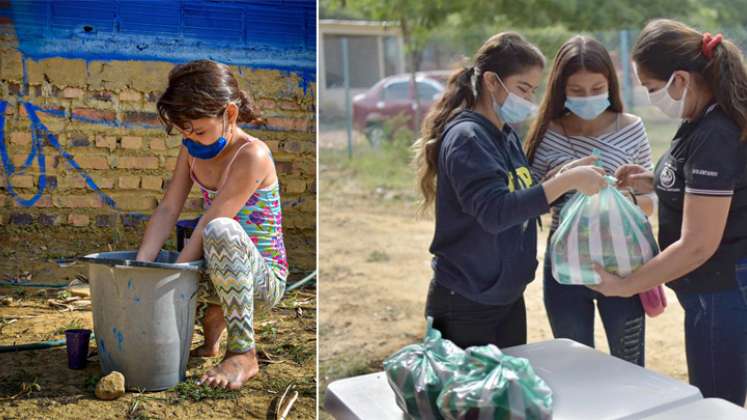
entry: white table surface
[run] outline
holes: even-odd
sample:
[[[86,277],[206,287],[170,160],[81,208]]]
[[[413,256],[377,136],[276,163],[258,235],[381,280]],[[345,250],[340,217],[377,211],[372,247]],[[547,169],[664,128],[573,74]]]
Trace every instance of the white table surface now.
[[[676,407],[664,412],[651,416],[645,418],[645,420],[680,420],[684,419],[691,420],[747,420],[747,410],[723,399],[711,398],[707,398]]]
[[[527,358],[538,375],[543,378],[553,391],[553,418],[559,420],[602,419],[637,419],[663,412],[682,405],[703,399],[698,389],[685,383],[629,363],[570,340],[557,339],[503,349],[506,354]],[[406,418],[396,404],[393,392],[389,386],[384,372],[370,374],[336,381],[328,386],[324,409],[338,420],[356,419],[397,420]]]

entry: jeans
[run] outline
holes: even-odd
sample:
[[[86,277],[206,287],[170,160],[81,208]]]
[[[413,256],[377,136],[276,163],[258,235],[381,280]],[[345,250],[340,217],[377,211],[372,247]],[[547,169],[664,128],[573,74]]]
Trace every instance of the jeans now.
[[[747,258],[737,263],[737,288],[709,293],[677,293],[678,299],[685,312],[685,335],[688,370],[690,383],[699,388],[705,398],[714,397],[724,399],[743,407],[747,393]]]
[[[493,344],[500,348],[526,344],[527,338],[526,310],[523,296],[516,301],[508,305],[486,305],[472,301],[445,287],[432,280],[430,286],[426,303],[426,315],[434,318],[433,326],[441,332],[443,338],[450,340],[463,349],[471,346]]]
[[[552,275],[549,248],[545,256],[544,267],[544,303],[553,333],[555,338],[568,338],[594,348],[594,335],[595,301],[600,313],[606,334],[611,355],[644,367],[645,359],[645,315],[640,299],[637,295],[629,298],[607,297],[582,285],[564,285],[557,282]]]

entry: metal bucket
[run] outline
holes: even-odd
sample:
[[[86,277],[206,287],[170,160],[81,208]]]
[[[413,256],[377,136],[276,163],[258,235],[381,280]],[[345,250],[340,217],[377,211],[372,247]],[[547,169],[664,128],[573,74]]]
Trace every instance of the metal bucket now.
[[[115,370],[124,374],[127,389],[153,391],[171,388],[185,379],[195,320],[196,298],[202,261],[175,264],[178,252],[161,251],[155,262],[135,262],[136,251],[91,253],[79,260],[89,263],[89,274],[93,311],[94,328],[100,361],[103,375]]]

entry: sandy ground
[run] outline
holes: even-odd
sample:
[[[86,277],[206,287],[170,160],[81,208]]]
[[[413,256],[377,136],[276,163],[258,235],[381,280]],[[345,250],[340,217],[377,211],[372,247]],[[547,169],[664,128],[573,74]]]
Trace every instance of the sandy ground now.
[[[322,280],[319,293],[322,310],[320,314],[320,403],[323,403],[323,390],[329,382],[337,378],[381,370],[381,361],[404,345],[420,340],[424,332],[424,304],[431,273],[428,249],[433,233],[433,219],[417,219],[413,190],[394,195],[368,189],[332,163],[320,167],[320,222],[319,270]],[[673,292],[666,290],[670,304],[665,313],[655,318],[647,318],[646,350],[647,368],[686,382],[687,374],[684,350],[683,313]],[[540,268],[537,276],[525,293],[528,315],[528,340],[534,342],[551,339],[552,335],[544,307]],[[607,353],[608,348],[601,322],[597,315],[595,332],[597,348]],[[540,267],[547,233],[546,229],[539,240]],[[320,147],[330,146],[321,138]]]
[[[289,419],[310,419],[316,416],[316,290],[312,287],[290,292],[273,311],[258,311],[255,316],[255,325],[261,362],[259,374],[237,393],[207,394],[197,389],[191,394],[174,390],[146,393],[129,392],[116,401],[100,401],[95,398],[92,385],[100,373],[95,343],[92,342],[88,366],[83,370],[68,370],[65,347],[42,350],[0,353],[0,418],[7,419],[69,418],[117,418],[138,419],[171,417],[188,419],[201,418],[235,419],[240,418],[274,418],[276,401],[289,384],[294,384],[300,395],[290,414]],[[61,330],[74,323],[93,329],[91,311],[65,312],[48,307],[46,299],[57,295],[57,291],[0,287],[0,295],[14,299],[10,305],[0,305],[0,346],[65,338]],[[45,242],[48,246],[24,238],[23,234],[0,227],[1,246],[0,279],[22,275],[29,271],[34,282],[60,283],[86,271],[84,266],[60,269],[45,261],[47,257],[74,254],[74,249],[106,249],[106,237],[98,244],[92,239],[80,239],[65,232],[51,232]],[[193,359],[189,363],[187,373],[188,382],[192,381],[221,359]],[[201,327],[196,327],[192,346],[202,343]],[[128,239],[122,238],[113,249],[131,249]]]

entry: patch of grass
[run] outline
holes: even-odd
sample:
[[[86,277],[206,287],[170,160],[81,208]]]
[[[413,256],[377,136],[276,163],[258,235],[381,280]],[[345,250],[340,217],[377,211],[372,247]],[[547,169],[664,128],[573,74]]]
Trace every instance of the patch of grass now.
[[[284,350],[287,350],[287,353],[295,363],[299,365],[303,365],[307,361],[314,356],[314,351],[312,348],[311,350],[302,345],[294,344],[289,344],[284,346]]]
[[[415,190],[415,173],[410,164],[412,157],[410,146],[416,137],[411,131],[404,129],[399,129],[393,140],[385,142],[377,150],[366,144],[358,146],[353,150],[353,159],[348,159],[346,150],[332,150],[326,149],[320,153],[319,159],[322,164],[339,167],[361,181],[366,188],[373,189],[379,188],[397,190]]]
[[[101,375],[99,374],[91,374],[93,375],[88,376],[85,381],[83,385],[83,389],[87,392],[93,394],[95,393],[95,389],[97,384],[101,377]]]
[[[285,377],[287,376],[272,375],[268,375],[267,380],[263,381],[265,385],[272,391],[277,393],[282,394],[288,386],[296,383],[293,378]]]
[[[206,385],[198,385],[194,380],[190,380],[181,383],[170,390],[176,393],[179,400],[197,402],[208,399],[212,399],[216,400],[221,399],[233,399],[237,398],[239,394],[236,392],[222,389],[212,388]]]
[[[367,259],[367,262],[377,263],[378,262],[386,262],[390,260],[390,259],[389,255],[384,251],[380,251],[376,250],[370,253]]]
[[[126,420],[147,420],[152,418],[145,413],[144,408],[140,399],[134,398],[130,404],[127,410],[126,415]]]
[[[289,359],[298,365],[302,365],[309,360],[313,358],[315,354],[315,350],[312,344],[306,345],[299,342],[287,342],[273,342],[272,344],[268,344],[267,351],[277,359]]]
[[[352,377],[376,372],[382,370],[382,361],[376,361],[367,360],[352,355],[349,361],[345,362],[346,358],[339,357],[332,363],[320,367],[320,376],[324,381],[331,382],[337,379]]]
[[[291,378],[283,376],[268,376],[263,382],[264,385],[275,393],[282,394],[289,385],[294,385],[293,391],[299,391],[299,396],[304,397],[316,397],[316,381],[312,378],[310,382],[299,382]]]
[[[7,399],[19,399],[31,397],[33,393],[41,391],[41,387],[38,382],[38,378],[30,374],[24,370],[20,370],[12,376],[5,378],[0,378],[0,398]]]
[[[85,328],[81,320],[77,319],[73,319],[66,324],[60,327],[56,330],[55,329],[55,334],[64,334],[65,331],[69,329],[81,329]]]
[[[64,290],[62,291],[58,291],[56,295],[57,299],[64,300],[69,298],[73,295],[72,294],[69,290]]]
[[[128,420],[145,420],[156,419],[159,417],[154,417],[149,415],[146,411],[144,403],[145,400],[154,399],[159,399],[142,395],[144,391],[140,391],[133,399],[128,407],[125,418]]]
[[[16,286],[12,286],[12,289],[14,293],[16,299],[19,300],[29,297],[29,294],[26,289]]]
[[[263,341],[269,341],[273,342],[277,339],[278,330],[275,325],[270,325],[269,327],[263,328],[259,334]]]

